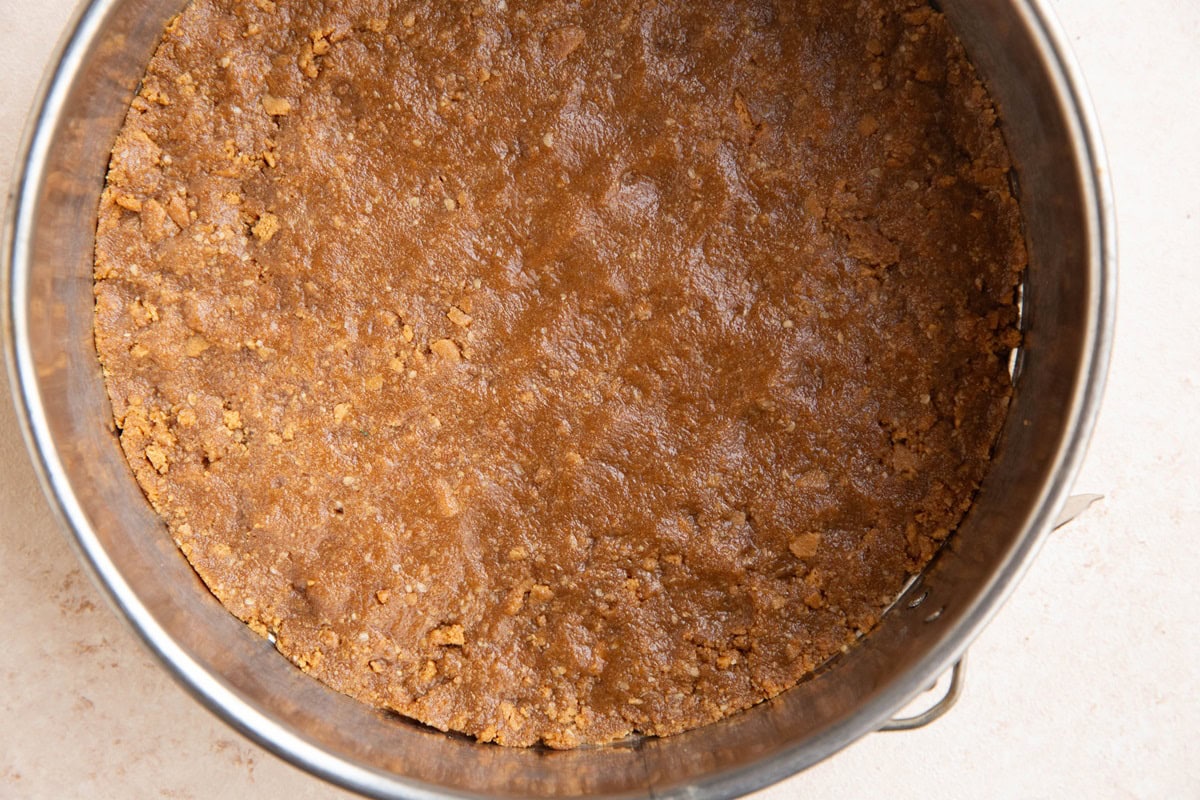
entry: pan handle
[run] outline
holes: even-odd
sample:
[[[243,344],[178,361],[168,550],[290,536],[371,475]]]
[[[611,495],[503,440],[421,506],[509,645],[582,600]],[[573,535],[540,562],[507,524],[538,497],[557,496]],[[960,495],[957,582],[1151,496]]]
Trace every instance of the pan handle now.
[[[886,732],[914,730],[926,726],[942,716],[952,708],[961,695],[965,676],[965,663],[966,659],[965,654],[952,668],[950,681],[944,695],[926,710],[908,717],[894,717],[887,722],[878,730]]]
[[[923,712],[911,716],[892,718],[878,730],[887,732],[913,730],[926,726],[942,716],[952,708],[961,695],[965,676],[965,654],[952,668],[950,682],[943,696]],[[1060,529],[1104,496],[1093,494],[1085,494],[1069,497],[1054,524],[1054,530]]]

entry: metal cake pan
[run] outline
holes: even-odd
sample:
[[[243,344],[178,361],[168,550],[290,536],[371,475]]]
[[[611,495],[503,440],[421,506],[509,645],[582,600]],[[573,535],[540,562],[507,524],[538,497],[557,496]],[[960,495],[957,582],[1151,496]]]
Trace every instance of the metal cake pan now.
[[[910,585],[874,631],[824,671],[770,701],[728,719],[681,735],[562,752],[506,749],[431,730],[343,697],[303,674],[220,606],[196,576],[142,496],[118,447],[92,338],[92,255],[97,205],[113,140],[166,20],[184,6],[183,0],[95,0],[77,11],[39,94],[18,163],[3,242],[5,290],[1,331],[19,417],[46,495],[81,556],[116,608],[177,680],[226,722],[279,755],[323,778],[368,795],[392,798],[607,797],[728,798],[752,791],[810,766],[872,731],[917,723],[889,722],[898,710],[954,664],[1014,587],[1052,526],[1081,462],[1101,399],[1112,335],[1115,291],[1114,213],[1096,121],[1082,82],[1046,0],[942,0],[941,4],[1003,111],[1005,133],[1015,160],[1031,261],[1024,291],[1025,342],[1016,366],[1016,392],[992,467],[970,514],[930,568]]]

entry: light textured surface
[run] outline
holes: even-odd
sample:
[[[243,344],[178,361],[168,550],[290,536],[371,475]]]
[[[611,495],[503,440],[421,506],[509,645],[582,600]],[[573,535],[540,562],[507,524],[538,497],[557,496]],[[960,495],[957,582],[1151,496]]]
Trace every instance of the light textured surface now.
[[[1199,797],[1200,642],[1192,633],[1200,555],[1193,536],[1200,527],[1200,346],[1194,321],[1200,293],[1194,270],[1200,246],[1200,159],[1195,154],[1200,86],[1200,7],[1190,0],[1061,0],[1056,4],[1093,91],[1109,148],[1120,217],[1122,276],[1117,343],[1105,409],[1077,489],[1107,496],[1049,542],[1017,593],[974,646],[966,695],[950,715],[922,732],[871,735],[832,759],[759,795],[758,800],[804,796],[857,798],[1024,797]],[[81,571],[38,491],[3,388],[0,412],[0,624],[1,638],[0,797],[345,797],[242,740],[172,684],[106,606]],[[71,9],[70,0],[0,0],[0,182],[7,185],[19,134],[41,72]]]

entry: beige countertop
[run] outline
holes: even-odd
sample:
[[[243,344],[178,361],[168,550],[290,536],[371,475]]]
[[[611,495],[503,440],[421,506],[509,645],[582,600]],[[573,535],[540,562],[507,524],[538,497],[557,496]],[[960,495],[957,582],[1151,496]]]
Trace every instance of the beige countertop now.
[[[1051,538],[1018,591],[974,646],[965,696],[949,715],[921,732],[871,735],[818,767],[758,794],[758,800],[834,796],[845,798],[1179,798],[1200,796],[1200,637],[1195,636],[1200,553],[1200,192],[1200,5],[1192,0],[1056,0],[1057,7],[1091,85],[1107,141],[1119,212],[1122,270],[1117,341],[1105,408],[1077,490],[1105,494],[1105,499]],[[7,385],[0,375],[0,675],[0,798],[141,798],[348,797],[246,742],[175,686],[106,605],[81,569],[37,487],[13,418]],[[19,137],[38,81],[74,0],[0,0],[0,185],[7,185]]]

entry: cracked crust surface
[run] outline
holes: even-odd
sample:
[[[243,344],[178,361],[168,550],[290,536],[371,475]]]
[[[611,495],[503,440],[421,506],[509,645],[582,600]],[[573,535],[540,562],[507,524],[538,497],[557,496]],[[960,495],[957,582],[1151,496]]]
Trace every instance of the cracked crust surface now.
[[[1018,341],[1014,292],[1027,259],[994,107],[941,16],[913,0],[409,3],[197,0],[168,26],[117,141],[100,210],[96,254],[96,339],[123,447],[137,479],[195,569],[226,607],[330,687],[430,724],[510,745],[569,747],[639,732],[666,735],[718,719],[784,690],[859,637],[958,524],[985,472],[1010,392],[1005,358]]]

